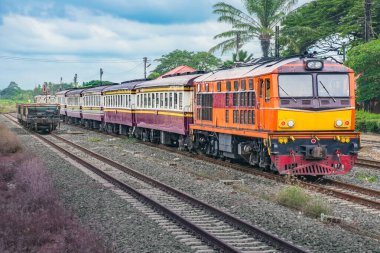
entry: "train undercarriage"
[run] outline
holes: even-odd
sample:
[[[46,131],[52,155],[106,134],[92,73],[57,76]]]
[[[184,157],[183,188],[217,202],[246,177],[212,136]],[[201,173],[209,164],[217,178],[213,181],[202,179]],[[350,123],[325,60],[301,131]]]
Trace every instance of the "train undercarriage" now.
[[[357,158],[357,154],[359,149],[359,136],[355,133],[346,133],[345,136],[337,135],[333,136],[324,134],[320,134],[320,138],[312,134],[302,137],[287,135],[277,136],[267,139],[243,137],[225,134],[200,131],[193,131],[194,138],[193,148],[204,154],[220,158],[225,158],[244,161],[253,166],[274,171],[280,174],[297,175],[312,175],[310,176],[324,175],[345,174],[350,171]]]
[[[90,120],[86,120],[66,117],[65,121],[68,123],[81,125],[87,128],[99,130],[114,134],[123,135],[136,138],[146,142],[175,146],[182,150],[186,150],[199,153],[217,158],[234,160],[244,162],[256,167],[266,170],[272,170],[280,174],[297,175],[309,175],[313,176],[324,175],[345,174],[350,171],[357,158],[357,153],[360,145],[358,137],[356,133],[348,133],[340,137],[336,135],[334,138],[318,138],[314,133],[307,137],[300,137],[287,135],[277,136],[272,139],[268,139],[237,136],[226,134],[195,130],[191,135],[182,135],[153,129],[134,127],[120,124],[102,123],[98,121]]]

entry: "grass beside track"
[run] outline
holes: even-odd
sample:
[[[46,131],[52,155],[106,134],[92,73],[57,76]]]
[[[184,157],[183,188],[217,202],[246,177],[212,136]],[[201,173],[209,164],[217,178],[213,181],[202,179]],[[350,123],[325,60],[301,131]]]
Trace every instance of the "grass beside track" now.
[[[4,99],[0,99],[0,113],[13,113],[17,111],[16,108],[16,104],[19,103],[28,103],[28,101],[16,100]]]
[[[314,197],[310,195],[302,188],[298,186],[285,186],[281,191],[277,193],[276,197],[276,201],[280,204],[288,207],[302,211],[305,215],[316,218],[320,217],[322,213],[328,215],[332,213],[331,209],[322,199]]]

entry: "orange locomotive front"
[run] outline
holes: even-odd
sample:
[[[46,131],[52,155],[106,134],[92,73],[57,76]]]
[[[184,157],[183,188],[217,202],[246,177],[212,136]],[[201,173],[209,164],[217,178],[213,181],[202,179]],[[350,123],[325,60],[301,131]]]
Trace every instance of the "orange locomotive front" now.
[[[190,125],[194,148],[206,154],[221,157],[244,160],[253,165],[274,170],[282,174],[305,175],[320,175],[345,174],[351,169],[356,159],[360,143],[359,133],[355,132],[355,83],[354,74],[352,70],[336,62],[311,58],[289,58],[287,59],[258,60],[250,65],[217,71],[203,75],[196,79],[194,83],[194,124]]]

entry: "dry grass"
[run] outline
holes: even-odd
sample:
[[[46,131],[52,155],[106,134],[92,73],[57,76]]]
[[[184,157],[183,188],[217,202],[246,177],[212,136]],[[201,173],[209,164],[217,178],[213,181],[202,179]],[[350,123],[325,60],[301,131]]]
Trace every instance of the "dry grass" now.
[[[6,154],[15,153],[19,151],[21,151],[22,148],[21,143],[15,134],[4,125],[0,123],[0,155],[2,154]]]
[[[59,201],[58,196],[54,190],[52,182],[42,165],[36,158],[20,153],[0,157],[0,252],[47,252],[51,253],[70,252],[107,252],[99,239],[84,228],[79,225],[79,223],[72,214],[65,210]]]

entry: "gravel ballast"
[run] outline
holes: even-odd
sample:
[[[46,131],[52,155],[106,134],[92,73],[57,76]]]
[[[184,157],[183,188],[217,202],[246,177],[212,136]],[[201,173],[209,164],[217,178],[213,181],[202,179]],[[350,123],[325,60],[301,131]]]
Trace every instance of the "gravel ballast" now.
[[[58,133],[75,142],[94,151],[153,177],[163,182],[182,190],[215,206],[226,210],[242,218],[260,226],[287,239],[305,247],[315,252],[374,252],[380,252],[380,245],[379,241],[357,234],[359,232],[351,232],[335,224],[323,224],[319,220],[306,217],[296,210],[289,209],[274,203],[271,196],[284,186],[262,178],[256,177],[215,165],[170,153],[141,144],[132,139],[114,137],[72,126],[64,125]],[[380,227],[379,214],[372,214],[368,211],[354,208],[344,205],[331,203],[335,216],[341,218],[363,230],[378,232]],[[218,180],[243,180],[244,184],[225,185]],[[66,134],[71,132],[76,134]]]

